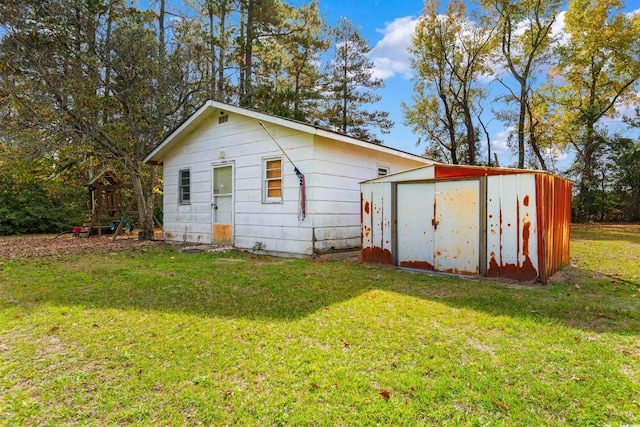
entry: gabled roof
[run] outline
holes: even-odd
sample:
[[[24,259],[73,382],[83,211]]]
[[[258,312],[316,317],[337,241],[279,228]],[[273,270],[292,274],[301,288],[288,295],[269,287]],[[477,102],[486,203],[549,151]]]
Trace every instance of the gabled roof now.
[[[108,184],[113,185],[121,184],[121,181],[117,177],[113,171],[106,170],[90,178],[84,185],[87,186],[95,185],[104,178],[104,179]]]
[[[214,112],[219,110],[253,118],[261,121],[301,131],[310,134],[342,142],[350,145],[362,147],[409,159],[421,161],[427,164],[435,162],[426,158],[397,149],[361,140],[306,123],[275,116],[220,102],[209,100],[173,131],[154,149],[143,159],[144,163],[156,164],[161,163],[169,149],[177,141],[211,117]]]

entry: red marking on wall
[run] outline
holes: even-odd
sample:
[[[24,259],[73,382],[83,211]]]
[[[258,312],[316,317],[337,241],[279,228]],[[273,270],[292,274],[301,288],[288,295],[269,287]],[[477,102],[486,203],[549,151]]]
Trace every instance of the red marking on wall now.
[[[433,265],[430,263],[426,261],[403,261],[399,263],[401,267],[416,269],[423,270],[429,270],[433,271],[435,269]]]
[[[370,206],[369,201],[366,201],[364,205],[364,212],[368,214],[370,213]]]
[[[525,206],[529,206],[529,195],[526,195],[523,200],[524,207]]]
[[[523,244],[522,249],[522,253],[524,257],[528,258],[529,256],[529,248],[530,230],[531,222],[529,221],[524,221],[523,227],[522,240]]]
[[[392,265],[392,256],[391,252],[387,249],[383,249],[376,247],[370,248],[363,248],[361,254],[362,252],[362,261],[365,263],[381,264]]]

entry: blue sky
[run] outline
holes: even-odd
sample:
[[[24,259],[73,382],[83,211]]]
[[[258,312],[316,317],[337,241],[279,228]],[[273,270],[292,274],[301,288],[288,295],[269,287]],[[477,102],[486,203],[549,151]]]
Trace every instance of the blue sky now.
[[[385,88],[376,92],[382,96],[382,100],[372,106],[371,109],[388,111],[395,125],[390,134],[381,135],[385,145],[418,154],[424,153],[424,147],[415,147],[417,138],[410,130],[402,124],[403,118],[400,106],[402,101],[410,102],[414,84],[410,81],[411,71],[409,65],[409,56],[405,48],[410,45],[410,35],[413,28],[413,21],[420,15],[424,7],[424,2],[420,0],[388,1],[342,0],[320,0],[320,11],[325,14],[330,25],[335,25],[340,17],[345,17],[353,22],[367,39],[373,49],[370,56],[376,65],[376,74],[385,80]]]
[[[410,44],[410,39],[416,18],[421,15],[424,5],[423,0],[386,1],[345,0],[319,0],[320,10],[327,18],[328,23],[334,27],[341,16],[354,22],[373,49],[369,55],[376,65],[376,75],[384,79],[386,87],[376,92],[382,96],[382,100],[370,107],[377,110],[388,111],[395,125],[390,134],[382,135],[385,145],[417,154],[424,153],[424,146],[416,147],[417,136],[410,129],[403,125],[403,117],[400,105],[402,101],[410,104],[413,91],[413,84],[411,80],[410,57],[406,49]],[[506,143],[509,132],[502,123],[494,120],[489,124],[492,142],[492,150],[498,154],[501,166],[507,166],[514,162],[514,158],[507,148]],[[640,0],[627,0],[625,10],[628,12],[640,9]],[[562,169],[567,166],[570,158],[564,153],[559,160],[558,166]],[[559,19],[556,31],[561,31],[562,19]],[[299,4],[302,0],[293,0],[291,4]],[[631,113],[632,109],[628,108],[625,112]]]

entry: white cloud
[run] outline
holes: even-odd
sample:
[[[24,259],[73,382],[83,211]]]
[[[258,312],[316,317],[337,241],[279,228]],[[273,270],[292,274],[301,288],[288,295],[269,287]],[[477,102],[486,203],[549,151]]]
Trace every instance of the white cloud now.
[[[562,162],[568,159],[569,159],[569,152],[566,150],[562,150],[554,148],[544,148],[543,151],[543,156],[550,159],[554,162]]]
[[[378,31],[383,34],[383,38],[379,40],[369,53],[369,57],[373,62],[375,66],[373,77],[378,78],[385,79],[396,75],[400,75],[408,80],[411,76],[411,56],[408,50],[411,46],[411,37],[414,31],[417,19],[407,16],[408,17],[397,18]]]
[[[552,37],[556,38],[558,43],[561,45],[566,45],[569,40],[569,34],[565,30],[565,17],[566,11],[561,11],[556,17],[555,21],[552,25],[551,33]]]
[[[492,152],[499,155],[506,154],[510,154],[510,149],[508,146],[508,142],[509,138],[515,131],[515,127],[512,126],[507,128],[500,131],[492,138],[491,143]]]
[[[637,105],[633,103],[620,104],[616,105],[615,109],[615,113],[614,117],[608,116],[603,117],[601,122],[604,126],[611,127],[620,127],[624,128],[627,124],[623,123],[623,117],[635,117]],[[640,92],[635,92],[635,99],[640,99]]]
[[[632,18],[637,15],[640,15],[640,8],[635,10],[634,10],[626,14],[627,18]]]

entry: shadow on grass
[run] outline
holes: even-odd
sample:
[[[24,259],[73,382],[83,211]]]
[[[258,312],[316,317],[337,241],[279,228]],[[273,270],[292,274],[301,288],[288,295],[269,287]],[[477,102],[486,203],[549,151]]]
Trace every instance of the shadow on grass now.
[[[89,260],[79,259],[58,263],[17,264],[5,271],[11,284],[3,290],[19,302],[29,304],[46,302],[58,305],[75,305],[83,307],[182,312],[201,316],[293,321],[375,290],[387,291],[492,315],[559,323],[566,326],[597,332],[611,332],[627,335],[638,335],[640,330],[638,300],[631,297],[632,289],[614,289],[607,280],[585,279],[579,287],[572,283],[559,283],[545,287],[515,288],[490,282],[440,275],[418,273],[347,263],[322,263],[299,260],[288,260],[242,255],[183,254],[165,250],[146,253],[122,253],[114,255],[91,255]],[[578,276],[591,277],[588,271],[574,269]]]
[[[640,244],[640,234],[626,231],[612,231],[605,235],[593,233],[585,232],[572,232],[572,240],[577,241],[581,240],[590,241],[616,241],[635,244]]]

